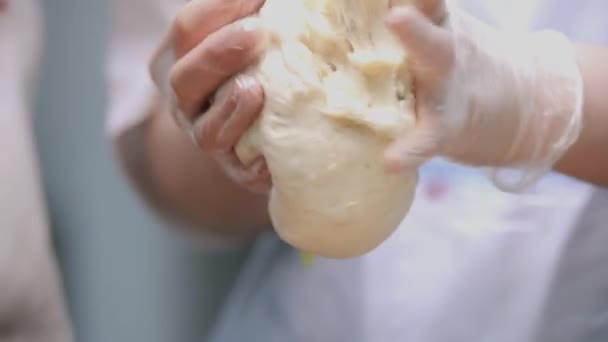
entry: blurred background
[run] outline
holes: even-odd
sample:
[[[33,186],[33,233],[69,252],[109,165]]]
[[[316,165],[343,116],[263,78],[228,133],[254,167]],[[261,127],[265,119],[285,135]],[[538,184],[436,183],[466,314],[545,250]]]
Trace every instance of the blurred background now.
[[[104,136],[105,100],[103,70],[107,10],[105,1],[93,0],[44,0],[46,16],[46,53],[36,112],[35,125],[49,208],[70,309],[78,340],[90,342],[129,341],[163,342],[200,340],[212,322],[211,318],[218,309],[246,251],[210,256],[188,251],[161,226],[141,204],[125,182],[112,158],[108,143]]]

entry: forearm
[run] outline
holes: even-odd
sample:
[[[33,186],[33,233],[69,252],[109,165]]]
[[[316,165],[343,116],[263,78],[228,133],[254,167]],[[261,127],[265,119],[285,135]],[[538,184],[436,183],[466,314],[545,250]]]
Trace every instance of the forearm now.
[[[606,62],[608,58],[608,48],[585,46],[580,45],[578,49],[579,64],[582,72],[584,87],[583,128],[579,139],[556,165],[556,170],[583,180],[602,186],[608,186],[608,97],[605,90],[608,89],[608,66]]]
[[[267,197],[251,193],[235,184],[225,176],[213,160],[195,147],[175,124],[170,115],[166,113],[153,113],[145,124],[121,137],[116,144],[117,152],[130,177],[146,201],[160,213],[172,219],[182,221],[190,226],[225,237],[241,238],[251,238],[270,226],[267,214]]]

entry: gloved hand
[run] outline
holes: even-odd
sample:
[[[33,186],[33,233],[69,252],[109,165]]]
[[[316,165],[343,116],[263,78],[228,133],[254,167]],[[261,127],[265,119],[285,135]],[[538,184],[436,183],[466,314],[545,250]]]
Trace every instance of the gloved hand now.
[[[253,62],[264,49],[264,39],[257,20],[249,16],[259,9],[265,0],[203,0],[189,2],[176,15],[172,27],[151,60],[150,69],[153,80],[170,103],[171,111],[178,124],[204,152],[209,153],[235,182],[253,191],[266,192],[270,187],[270,177],[263,158],[245,168],[234,154],[233,146],[258,115],[264,102],[264,91],[255,79],[238,73]]]
[[[399,37],[410,54],[415,81],[417,125],[413,132],[395,142],[386,153],[387,163],[392,170],[401,171],[417,167],[434,156],[441,156],[469,165],[494,168],[493,179],[501,189],[509,191],[522,190],[551,169],[553,165],[576,140],[581,129],[582,81],[573,47],[565,37],[556,32],[519,33],[500,31],[482,23],[465,13],[452,3],[441,0],[418,0],[420,11],[413,6],[395,7],[387,14],[386,22]],[[522,170],[521,177],[513,182],[501,178],[498,171],[508,169]]]

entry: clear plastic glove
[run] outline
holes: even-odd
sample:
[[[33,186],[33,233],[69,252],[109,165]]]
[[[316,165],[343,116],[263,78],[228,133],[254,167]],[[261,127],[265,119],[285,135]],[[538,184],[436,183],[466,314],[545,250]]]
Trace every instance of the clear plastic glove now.
[[[256,119],[263,105],[264,99],[263,89],[256,79],[238,73],[254,61],[264,49],[263,36],[257,19],[248,17],[259,9],[265,0],[204,0],[189,2],[179,11],[168,34],[159,47],[150,64],[150,72],[157,86],[170,102],[171,112],[179,125],[203,151],[212,155],[231,179],[252,191],[265,193],[270,187],[270,177],[263,158],[246,167],[236,158],[233,148],[242,134]]]
[[[415,85],[417,126],[413,133],[395,142],[386,153],[387,162],[392,170],[401,171],[418,167],[433,156],[442,156],[464,164],[492,168],[495,185],[506,191],[523,190],[552,168],[554,164],[577,139],[581,129],[582,81],[573,46],[564,36],[556,32],[519,33],[500,31],[486,25],[460,10],[455,3],[435,0],[419,0],[418,11],[415,6],[395,7],[387,14],[386,22],[400,38],[411,57]],[[520,178],[514,180],[502,179],[498,170],[521,170]]]

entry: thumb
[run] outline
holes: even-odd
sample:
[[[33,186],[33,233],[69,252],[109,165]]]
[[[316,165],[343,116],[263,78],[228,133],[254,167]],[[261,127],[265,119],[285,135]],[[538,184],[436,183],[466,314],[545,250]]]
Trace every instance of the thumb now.
[[[385,153],[385,161],[388,167],[389,171],[397,173],[416,169],[439,153],[441,141],[441,136],[438,132],[438,123],[436,118],[431,115],[421,115],[413,130],[398,139],[389,146]]]
[[[416,7],[412,6],[401,6],[392,8],[385,18],[386,24],[400,40],[417,65],[433,69],[440,72],[448,70],[452,63],[452,41],[450,32],[444,28],[436,25]]]
[[[401,41],[414,63],[414,69],[417,73],[418,85],[432,84],[437,75],[440,79],[447,74],[452,66],[453,56],[453,48],[451,34],[448,30],[436,25],[415,6],[402,6],[393,8],[386,17],[386,23]],[[401,172],[416,169],[424,163],[438,154],[442,142],[441,125],[438,118],[428,106],[420,105],[418,109],[417,121],[414,130],[396,140],[385,152],[385,160],[390,172]]]

